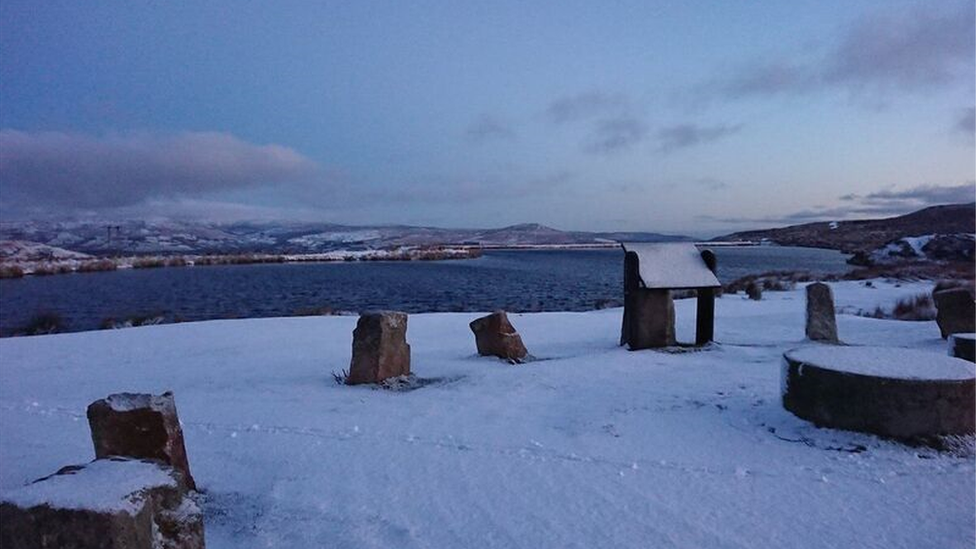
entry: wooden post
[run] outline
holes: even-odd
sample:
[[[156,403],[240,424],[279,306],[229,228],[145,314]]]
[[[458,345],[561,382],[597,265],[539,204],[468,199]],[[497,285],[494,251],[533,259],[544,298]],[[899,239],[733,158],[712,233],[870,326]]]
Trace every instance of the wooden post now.
[[[715,292],[714,288],[698,288],[697,293],[696,343],[696,345],[704,345],[714,340],[714,326]],[[707,266],[714,274],[716,272],[717,264],[717,259],[714,253],[710,250],[702,250],[701,255]]]
[[[625,345],[631,342],[633,312],[635,295],[640,286],[639,267],[639,256],[634,252],[625,252],[624,263],[623,283],[624,297],[624,311],[621,331],[620,346]]]

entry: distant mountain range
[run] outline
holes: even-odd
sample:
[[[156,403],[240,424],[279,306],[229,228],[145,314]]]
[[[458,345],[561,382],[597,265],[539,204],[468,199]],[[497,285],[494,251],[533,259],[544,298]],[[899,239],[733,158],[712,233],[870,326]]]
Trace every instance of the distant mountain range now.
[[[973,234],[976,229],[976,203],[933,206],[900,216],[881,219],[809,223],[773,229],[745,231],[717,237],[714,241],[737,241],[768,242],[786,246],[797,246],[835,249],[855,256],[852,262],[863,264],[902,259],[973,260]]]
[[[537,224],[522,224],[496,229],[451,229],[405,226],[352,226],[322,223],[274,223],[270,222],[222,224],[199,222],[161,221],[126,221],[116,222],[70,221],[58,222],[31,221],[0,223],[0,240],[29,242],[94,255],[135,254],[204,254],[257,253],[302,254],[346,250],[382,249],[400,246],[475,245],[486,247],[560,246],[611,244],[620,240],[652,242],[691,241],[691,237],[644,232],[598,232],[564,231]]]

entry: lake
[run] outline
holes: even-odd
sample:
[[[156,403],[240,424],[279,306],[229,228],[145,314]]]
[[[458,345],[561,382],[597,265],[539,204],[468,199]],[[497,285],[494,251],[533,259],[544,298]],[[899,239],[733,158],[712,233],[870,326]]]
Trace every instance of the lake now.
[[[168,321],[188,321],[221,318],[265,317],[304,314],[322,310],[357,311],[372,309],[395,309],[411,313],[442,311],[536,311],[587,310],[620,303],[622,289],[622,252],[618,249],[591,250],[489,250],[479,259],[446,261],[303,263],[130,269],[106,272],[69,274],[0,280],[0,335],[10,335],[42,311],[59,314],[67,331],[98,329],[106,319],[123,319],[139,316],[162,316]],[[715,248],[719,277],[723,283],[750,274],[776,270],[807,270],[826,274],[847,272],[846,255],[830,250],[784,247]]]

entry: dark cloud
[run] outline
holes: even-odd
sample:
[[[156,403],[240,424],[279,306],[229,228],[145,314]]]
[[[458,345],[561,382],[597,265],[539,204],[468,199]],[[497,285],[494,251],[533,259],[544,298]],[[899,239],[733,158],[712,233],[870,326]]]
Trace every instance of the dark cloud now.
[[[34,133],[3,129],[0,133],[0,184],[4,210],[30,209],[73,210],[114,208],[137,204],[149,199],[191,197],[307,178],[316,171],[315,164],[290,148],[277,145],[257,145],[245,142],[229,134],[209,132],[189,132],[172,135],[128,134],[103,137],[51,132]]]
[[[546,110],[546,117],[553,123],[560,124],[596,118],[615,117],[631,111],[631,103],[628,97],[622,94],[612,94],[594,91],[581,93],[574,95],[561,97],[553,101]]]
[[[480,143],[492,140],[503,139],[513,139],[516,134],[510,125],[496,117],[489,115],[483,115],[470,124],[465,131],[465,136],[472,142]]]
[[[648,132],[646,124],[637,118],[622,116],[622,117],[600,120],[596,122],[589,137],[585,149],[589,152],[600,154],[608,154],[628,149],[645,139]]]
[[[728,184],[720,180],[710,177],[697,178],[691,182],[694,185],[707,190],[713,190],[711,191],[722,190],[728,188]]]
[[[969,182],[958,185],[922,185],[902,190],[886,189],[862,195],[856,194],[844,195],[838,198],[844,204],[837,206],[818,206],[784,215],[755,218],[721,218],[701,215],[702,219],[732,224],[757,224],[762,223],[783,225],[862,218],[874,218],[903,215],[930,206],[948,204],[973,202],[976,194],[976,182]]]
[[[726,136],[736,133],[742,129],[741,125],[730,126],[726,125],[708,126],[700,126],[693,124],[681,124],[661,129],[657,135],[659,142],[659,150],[663,152],[670,152],[676,150],[714,141]]]
[[[863,90],[881,91],[889,89],[922,90],[960,81],[971,82],[973,78],[974,44],[976,37],[973,22],[976,12],[972,1],[956,2],[952,8],[930,6],[897,12],[881,12],[859,20],[846,30],[824,55],[811,60],[780,60],[749,65],[709,88],[727,97],[739,97],[810,92],[828,88],[842,88],[857,94]]]
[[[594,154],[608,154],[620,152],[633,147],[644,140],[648,134],[649,128],[628,95],[599,92],[586,92],[560,98],[552,102],[546,110],[546,118],[554,125],[582,124],[586,132],[583,144],[583,151]]]
[[[957,120],[953,127],[954,131],[970,137],[976,134],[976,108],[969,108],[964,110]]]
[[[864,195],[850,194],[840,197],[841,201],[856,202],[864,207],[887,208],[896,211],[940,204],[959,203],[966,203],[974,201],[974,181],[957,185],[922,185],[902,190],[896,190],[889,188]]]

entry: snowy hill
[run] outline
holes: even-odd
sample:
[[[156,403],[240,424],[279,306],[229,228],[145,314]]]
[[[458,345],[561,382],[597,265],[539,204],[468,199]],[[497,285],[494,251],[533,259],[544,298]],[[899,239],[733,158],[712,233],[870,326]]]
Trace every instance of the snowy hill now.
[[[293,254],[320,253],[339,250],[375,249],[402,246],[423,246],[473,244],[492,247],[511,246],[584,245],[608,244],[624,234],[628,240],[649,241],[689,240],[689,237],[652,233],[600,233],[563,231],[537,224],[526,224],[494,229],[449,229],[430,227],[396,226],[350,226],[322,223],[244,223],[220,224],[197,222],[162,221],[50,222],[31,221],[0,223],[0,240],[24,240],[96,255],[145,254],[260,253]]]
[[[40,261],[63,260],[79,260],[91,258],[89,255],[39,243],[21,240],[0,241],[0,260],[9,261]]]
[[[510,315],[531,353],[542,359],[517,367],[477,355],[468,323],[476,314],[411,314],[407,336],[413,351],[413,371],[428,384],[407,393],[334,385],[330,372],[348,368],[354,317],[316,317],[218,321],[0,340],[0,492],[93,456],[84,408],[92,401],[118,391],[175,392],[193,475],[206,494],[203,502],[208,548],[309,547],[488,548],[641,547],[788,548],[855,547],[883,549],[974,546],[975,475],[973,457],[904,446],[865,435],[817,428],[785,411],[779,402],[782,352],[803,344],[803,288],[788,292],[768,292],[762,302],[728,294],[717,300],[716,347],[688,353],[629,352],[617,346],[621,310]],[[848,344],[908,347],[943,356],[947,350],[934,322],[902,322],[839,314],[840,335]],[[873,288],[853,281],[833,284],[839,311],[869,310],[930,289],[926,284],[873,282]],[[676,302],[679,340],[694,338],[694,299]]]
[[[721,241],[769,241],[781,245],[814,247],[835,249],[848,253],[857,254],[860,263],[867,263],[875,252],[883,249],[889,244],[909,238],[930,235],[941,235],[949,239],[971,235],[976,225],[976,203],[934,206],[904,215],[890,218],[846,221],[818,222],[772,229],[739,232],[715,238]],[[959,250],[966,253],[943,254],[939,259],[950,259],[970,262],[973,254],[972,246]]]

